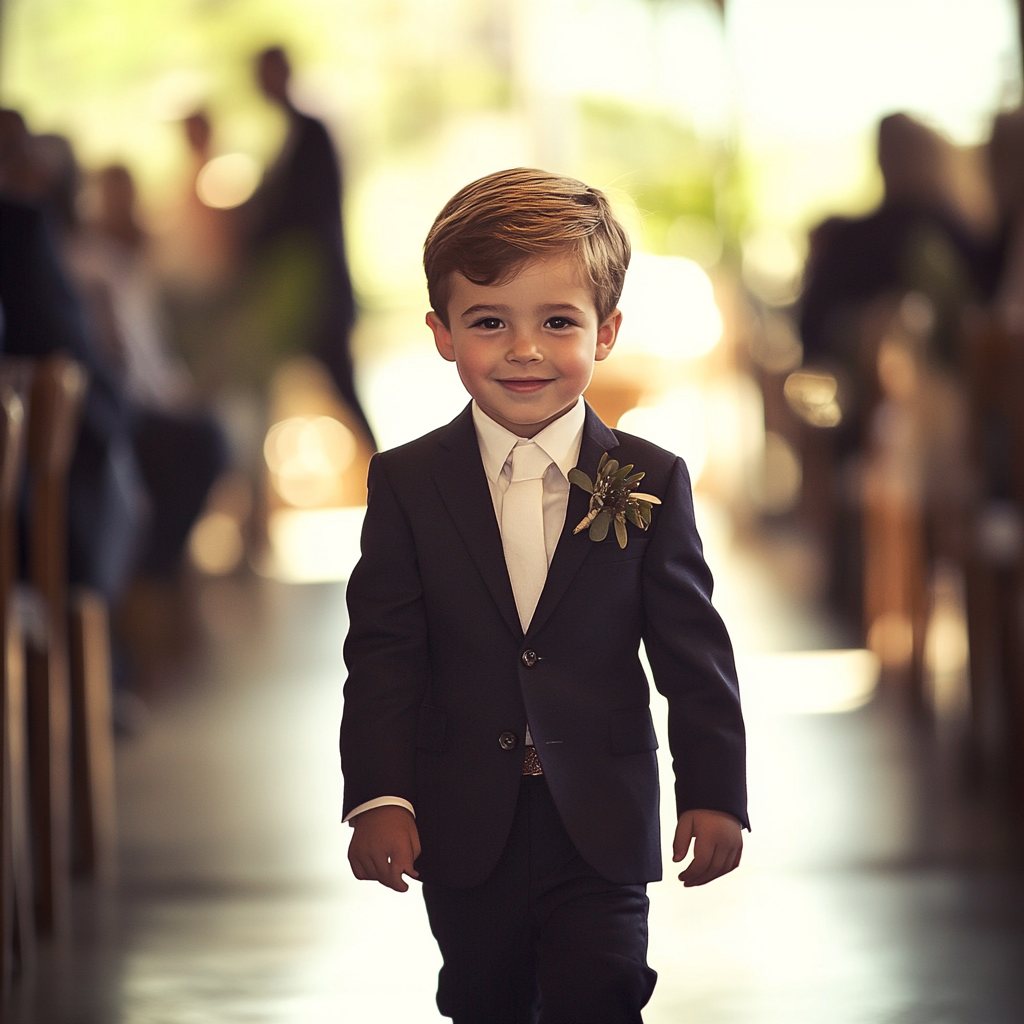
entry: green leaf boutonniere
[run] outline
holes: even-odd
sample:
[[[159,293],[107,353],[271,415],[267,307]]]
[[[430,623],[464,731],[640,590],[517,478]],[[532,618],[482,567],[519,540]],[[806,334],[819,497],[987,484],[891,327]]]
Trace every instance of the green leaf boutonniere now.
[[[575,528],[576,534],[589,527],[589,538],[597,543],[605,540],[613,523],[618,544],[624,550],[628,539],[626,527],[627,520],[644,531],[650,526],[652,505],[661,504],[661,500],[652,495],[631,490],[645,475],[644,471],[633,473],[633,464],[621,466],[605,452],[599,462],[595,482],[577,468],[569,469],[568,479],[591,495],[589,513]]]

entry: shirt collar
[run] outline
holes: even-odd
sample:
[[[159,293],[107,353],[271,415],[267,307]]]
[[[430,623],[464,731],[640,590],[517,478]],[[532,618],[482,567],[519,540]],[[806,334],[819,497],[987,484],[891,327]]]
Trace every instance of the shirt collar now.
[[[585,404],[581,395],[574,407],[547,426],[531,439],[552,459],[564,477],[578,462],[585,419]],[[517,442],[524,440],[491,419],[473,400],[472,405],[472,414],[486,476],[495,484],[500,476],[503,468]]]

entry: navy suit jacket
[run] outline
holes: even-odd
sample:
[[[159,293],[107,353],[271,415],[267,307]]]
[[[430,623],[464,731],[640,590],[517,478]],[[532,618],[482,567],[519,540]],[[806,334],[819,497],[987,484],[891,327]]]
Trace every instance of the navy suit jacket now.
[[[663,499],[646,534],[630,524],[628,546],[620,550],[613,533],[600,544],[572,531],[589,508],[589,495],[573,485],[565,522],[535,614],[523,636],[469,406],[454,422],[404,446],[376,456],[371,463],[361,557],[348,586],[350,628],[344,651],[349,672],[341,734],[345,813],[376,796],[400,796],[414,805],[423,850],[416,866],[423,881],[454,887],[474,887],[492,873],[509,833],[519,790],[527,721],[564,826],[582,857],[608,880],[624,885],[660,879],[659,787],[649,687],[638,653],[643,641],[659,691],[667,697],[678,810],[718,809],[746,822],[744,733],[730,639],[711,601],[712,581],[695,527],[689,479],[683,460],[642,439],[608,429],[588,406],[578,466],[593,479],[602,452],[647,474],[639,487]]]

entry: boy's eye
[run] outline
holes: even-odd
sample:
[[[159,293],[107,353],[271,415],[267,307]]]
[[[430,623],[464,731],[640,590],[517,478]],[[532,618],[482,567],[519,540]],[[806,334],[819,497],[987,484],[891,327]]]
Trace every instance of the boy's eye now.
[[[552,329],[559,330],[569,327],[575,326],[575,322],[566,317],[552,317],[547,320],[545,326]]]
[[[503,322],[499,318],[491,317],[484,317],[472,324],[472,328],[482,328],[486,330],[495,330],[499,329],[503,326]]]

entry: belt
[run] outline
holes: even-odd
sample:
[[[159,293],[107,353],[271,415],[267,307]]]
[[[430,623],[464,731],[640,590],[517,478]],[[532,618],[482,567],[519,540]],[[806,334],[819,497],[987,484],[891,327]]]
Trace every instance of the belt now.
[[[522,776],[538,776],[543,775],[543,769],[535,746],[529,745],[525,747],[525,752],[522,771]]]

